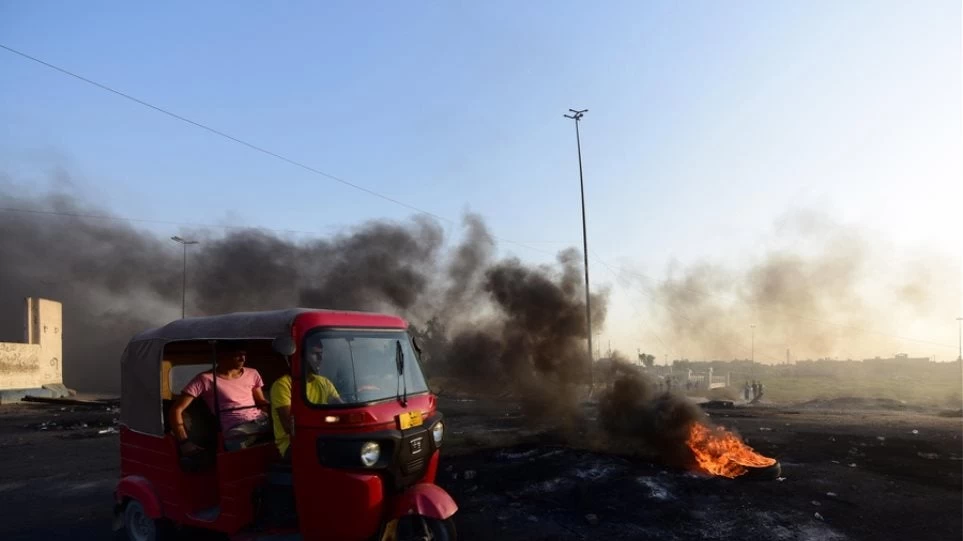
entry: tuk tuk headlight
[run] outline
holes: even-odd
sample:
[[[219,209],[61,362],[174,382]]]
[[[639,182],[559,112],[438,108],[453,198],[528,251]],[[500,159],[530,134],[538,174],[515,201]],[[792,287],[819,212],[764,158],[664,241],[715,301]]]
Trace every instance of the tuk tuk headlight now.
[[[444,434],[444,427],[443,422],[439,421],[432,427],[431,431],[434,442],[436,446],[441,444]]]
[[[367,467],[371,467],[377,462],[380,457],[380,445],[376,442],[366,442],[361,448],[360,457],[362,464]]]

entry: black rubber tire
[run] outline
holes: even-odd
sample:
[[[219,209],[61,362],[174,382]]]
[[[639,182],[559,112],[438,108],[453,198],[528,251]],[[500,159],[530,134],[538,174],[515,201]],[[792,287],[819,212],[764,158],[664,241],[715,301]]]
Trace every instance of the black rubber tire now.
[[[441,520],[417,515],[413,515],[399,520],[397,541],[422,541],[424,538],[424,530],[427,529],[431,536],[431,541],[457,541],[457,535],[454,523],[452,519]]]
[[[127,502],[122,512],[124,527],[122,531],[124,540],[133,541],[163,541],[171,538],[172,530],[170,523],[163,519],[152,519],[148,517],[141,503],[136,500],[132,499]]]
[[[779,462],[777,462],[771,466],[760,468],[747,468],[747,472],[737,478],[738,480],[753,481],[771,481],[776,479],[781,476],[781,466]]]

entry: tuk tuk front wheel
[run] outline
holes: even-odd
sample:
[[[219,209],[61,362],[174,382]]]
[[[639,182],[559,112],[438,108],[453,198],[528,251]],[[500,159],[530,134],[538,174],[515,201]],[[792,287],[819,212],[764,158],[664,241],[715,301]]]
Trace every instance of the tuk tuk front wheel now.
[[[129,541],[160,541],[166,539],[167,527],[166,523],[161,520],[154,519],[148,516],[141,503],[132,499],[125,506],[123,518],[124,530],[126,537]]]
[[[457,537],[454,523],[451,519],[441,520],[419,515],[411,515],[399,520],[397,531],[397,541],[456,541]]]

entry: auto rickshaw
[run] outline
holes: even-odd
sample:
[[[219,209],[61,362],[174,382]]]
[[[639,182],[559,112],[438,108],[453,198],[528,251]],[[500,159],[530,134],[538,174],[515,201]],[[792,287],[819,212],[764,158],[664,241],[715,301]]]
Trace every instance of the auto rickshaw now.
[[[232,540],[454,540],[455,501],[435,483],[445,428],[420,366],[417,343],[410,338],[404,319],[384,314],[321,310],[291,309],[182,319],[135,336],[126,347],[121,362],[122,385],[120,442],[121,476],[115,490],[115,530],[123,529],[130,541],[155,541],[184,528],[204,529],[222,533]],[[282,461],[271,433],[254,435],[233,443],[219,428],[220,411],[212,411],[203,400],[194,400],[183,415],[189,438],[202,452],[185,456],[171,433],[169,408],[187,382],[199,373],[217,369],[218,345],[241,344],[247,355],[245,368],[255,368],[262,376],[266,396],[273,382],[285,374],[291,376],[291,431],[289,463]],[[315,376],[327,377],[337,389],[342,404],[311,403],[304,382]],[[323,351],[320,362],[308,362],[304,351]]]

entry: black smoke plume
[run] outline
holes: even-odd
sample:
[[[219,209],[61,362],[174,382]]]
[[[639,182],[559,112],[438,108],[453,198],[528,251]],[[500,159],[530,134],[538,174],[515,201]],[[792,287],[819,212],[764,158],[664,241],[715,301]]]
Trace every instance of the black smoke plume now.
[[[236,230],[220,236],[208,231],[189,232],[200,244],[189,247],[187,306],[188,316],[300,306],[394,312],[409,318],[425,343],[428,360],[434,367],[494,385],[525,388],[528,396],[545,387],[542,380],[574,385],[587,371],[584,293],[576,251],[561,252],[556,266],[530,267],[515,259],[494,261],[495,243],[480,217],[466,215],[464,238],[450,250],[445,249],[442,229],[433,221],[417,218],[405,223],[369,222],[329,238],[298,242],[259,229]],[[88,391],[115,391],[119,388],[117,362],[126,341],[137,332],[180,317],[182,262],[181,248],[164,237],[145,232],[122,220],[84,218],[77,215],[106,215],[104,210],[63,189],[34,196],[8,182],[0,185],[0,207],[20,210],[0,212],[0,341],[21,340],[23,296],[48,297],[64,303],[64,376],[67,384]],[[595,294],[593,320],[598,328],[604,324],[606,295]]]
[[[692,423],[712,425],[702,409],[683,395],[660,388],[657,383],[636,367],[624,362],[615,361],[606,377],[611,384],[599,397],[599,424],[604,433],[604,447],[628,453],[657,457],[666,464],[682,468],[693,467],[693,457],[686,443]]]

